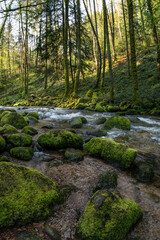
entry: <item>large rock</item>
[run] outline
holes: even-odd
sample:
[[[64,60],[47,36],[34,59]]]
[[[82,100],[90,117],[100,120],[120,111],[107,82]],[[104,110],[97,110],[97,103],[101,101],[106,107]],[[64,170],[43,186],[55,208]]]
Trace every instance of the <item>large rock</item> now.
[[[137,155],[137,151],[133,149],[132,149],[127,146],[123,144],[117,143],[112,139],[108,138],[92,138],[89,142],[84,145],[84,149],[88,151],[91,154],[95,156],[101,157],[103,159],[107,161],[108,160],[111,162],[115,162],[119,164],[121,166],[125,168],[129,168],[135,159]]]
[[[43,148],[55,150],[61,149],[72,148],[82,148],[83,144],[83,139],[79,136],[72,132],[65,130],[52,130],[39,136],[38,141],[38,142]]]
[[[31,160],[33,156],[33,152],[34,153],[32,148],[28,147],[15,147],[17,148],[12,148],[10,151],[11,156],[12,156],[19,159],[24,160]]]
[[[106,188],[107,189],[115,188],[117,185],[117,176],[118,176],[116,172],[106,171],[102,173],[99,177],[98,184],[97,182],[96,189],[94,190],[98,190]]]
[[[78,162],[83,160],[84,159],[84,155],[82,151],[77,149],[69,148],[67,149],[66,149],[65,153],[65,157],[68,163],[69,162]]]
[[[72,128],[81,128],[83,124],[83,123],[87,123],[87,122],[86,118],[82,117],[75,117],[71,119],[70,124]]]
[[[80,234],[81,239],[94,240],[92,239],[101,240],[122,240],[130,230],[133,225],[139,220],[142,215],[142,210],[134,201],[124,198],[106,190],[102,190],[104,191],[99,191],[95,193],[86,206],[85,211],[83,215],[80,219],[77,226],[77,232],[79,236]]]
[[[107,122],[104,123],[104,127],[108,130],[109,130],[115,127],[121,129],[126,130],[130,130],[130,120],[124,117],[122,117],[117,115],[112,117],[111,117],[105,121]]]
[[[38,221],[43,219],[47,217],[50,213],[51,208],[53,207],[58,203],[60,194],[59,193],[59,189],[57,184],[49,179],[45,176],[35,170],[30,169],[22,166],[18,166],[11,163],[0,163],[0,229],[7,228],[14,225],[23,225],[30,222],[34,221]]]
[[[30,135],[17,133],[17,134],[8,135],[6,139],[7,143],[7,147],[9,148],[18,147],[23,146],[21,147],[26,147],[31,145],[32,143],[32,137]]]
[[[1,118],[1,125],[9,124],[14,126],[15,127],[19,129],[21,129],[26,126],[27,126],[27,122],[26,121],[22,115],[16,112],[12,112],[6,111],[2,113]]]
[[[86,131],[87,136],[88,135],[91,135],[96,137],[100,137],[105,136],[107,135],[107,131],[105,130],[100,129],[96,129],[94,130],[90,130]]]
[[[27,126],[23,128],[22,131],[24,133],[30,135],[36,135],[38,132],[36,129],[30,126]]]
[[[0,152],[1,152],[5,149],[6,145],[6,142],[2,136],[0,134]]]
[[[39,114],[36,112],[31,112],[27,114],[27,117],[31,116],[32,117],[37,118],[35,119],[39,119]]]
[[[18,132],[16,128],[14,126],[7,124],[6,124],[2,127],[0,127],[0,134],[10,134],[17,133]]]

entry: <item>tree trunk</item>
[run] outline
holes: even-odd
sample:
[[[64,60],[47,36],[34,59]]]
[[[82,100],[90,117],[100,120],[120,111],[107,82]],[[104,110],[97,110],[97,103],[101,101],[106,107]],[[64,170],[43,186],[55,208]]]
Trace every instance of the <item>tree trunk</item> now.
[[[140,96],[138,86],[138,79],[137,72],[136,57],[135,40],[134,26],[133,15],[133,4],[132,0],[127,0],[128,11],[129,17],[129,26],[130,42],[131,60],[131,67],[132,79],[133,97],[133,102],[139,102],[140,100]]]
[[[26,15],[26,24],[25,39],[25,47],[24,45],[25,53],[25,94],[28,94],[28,9],[27,6],[25,11]],[[26,0],[26,7],[28,4],[28,0]]]

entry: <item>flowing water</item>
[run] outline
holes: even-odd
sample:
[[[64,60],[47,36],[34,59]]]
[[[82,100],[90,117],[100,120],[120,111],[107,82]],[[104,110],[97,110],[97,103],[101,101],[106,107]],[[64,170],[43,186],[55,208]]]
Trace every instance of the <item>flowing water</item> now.
[[[160,240],[160,157],[160,117],[148,116],[140,116],[127,116],[131,121],[131,130],[127,131],[116,129],[116,128],[109,131],[107,137],[115,139],[118,142],[126,144],[133,148],[138,150],[138,155],[135,162],[146,162],[153,166],[155,175],[152,182],[147,184],[145,183],[139,182],[129,173],[120,169],[105,163],[99,159],[85,156],[85,160],[78,164],[74,163],[70,164],[63,162],[63,158],[61,154],[50,152],[46,152],[36,149],[33,159],[24,165],[35,168],[48,176],[52,179],[60,184],[70,184],[77,188],[77,191],[73,192],[65,204],[59,208],[53,216],[49,218],[48,223],[60,231],[62,239],[74,239],[75,228],[78,218],[76,213],[82,214],[82,213],[87,202],[90,197],[95,186],[99,175],[106,170],[115,170],[118,174],[118,184],[117,189],[122,195],[135,201],[143,208],[143,218],[126,238],[128,240]],[[86,142],[90,136],[86,134],[88,130],[102,129],[104,125],[96,125],[95,123],[98,118],[103,117],[109,118],[115,114],[111,113],[103,113],[91,112],[83,110],[72,110],[55,108],[35,107],[30,107],[26,108],[20,107],[19,108],[13,108],[19,113],[37,111],[40,117],[39,122],[34,127],[38,129],[42,133],[49,130],[49,128],[58,129],[70,129],[70,125],[69,122],[71,118],[82,116],[86,118],[88,123],[83,125],[81,129],[76,129],[76,133],[81,136]],[[60,166],[48,168],[48,161],[55,160],[63,163],[59,165]],[[36,140],[37,136],[33,139]]]

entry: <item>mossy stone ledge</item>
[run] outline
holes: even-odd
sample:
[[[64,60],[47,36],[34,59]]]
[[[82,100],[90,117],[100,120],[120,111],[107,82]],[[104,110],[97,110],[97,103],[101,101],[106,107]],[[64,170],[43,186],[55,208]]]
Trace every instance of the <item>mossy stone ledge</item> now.
[[[22,133],[24,133],[30,135],[36,135],[38,132],[36,129],[30,126],[27,126],[22,129]]]
[[[3,230],[15,225],[23,225],[34,221],[34,222],[42,220],[46,218],[51,213],[51,209],[59,202],[60,194],[58,185],[42,174],[35,170],[30,169],[23,166],[19,166],[11,163],[0,163],[0,229]]]
[[[32,143],[32,137],[30,135],[17,133],[17,134],[8,135],[6,139],[7,145],[7,146],[9,149],[15,147],[24,146],[22,147],[27,147],[31,145]]]
[[[1,122],[0,122],[2,126],[6,124],[9,124],[13,126],[18,129],[22,129],[24,127],[28,125],[26,121],[22,115],[16,112],[12,112],[6,111],[7,112],[3,112],[1,116]]]
[[[34,152],[32,148],[28,147],[15,147],[17,148],[12,148],[10,151],[11,156],[12,156],[19,159],[24,160],[26,160],[27,161],[32,159],[33,155]]]
[[[115,127],[121,129],[126,130],[130,130],[131,127],[130,120],[125,117],[120,116],[116,115],[116,116],[111,117],[105,121],[104,126],[105,129],[109,130]]]
[[[81,149],[83,146],[83,139],[79,136],[72,132],[65,130],[52,130],[39,136],[38,141],[41,147],[48,149],[55,150],[61,149],[72,148]]]
[[[125,168],[129,168],[135,159],[137,155],[137,151],[128,147],[127,145],[121,144],[114,141],[113,139],[109,138],[92,138],[89,142],[84,145],[84,149],[94,156],[100,157],[106,161],[109,161],[113,163],[118,163],[121,167]]]
[[[142,216],[142,211],[138,204],[131,200],[123,198],[124,197],[119,196],[112,192],[106,190],[102,190],[95,193],[90,200],[87,205],[85,209],[84,213],[80,219],[77,226],[77,235],[79,235],[81,239],[93,240],[122,240],[130,230]]]

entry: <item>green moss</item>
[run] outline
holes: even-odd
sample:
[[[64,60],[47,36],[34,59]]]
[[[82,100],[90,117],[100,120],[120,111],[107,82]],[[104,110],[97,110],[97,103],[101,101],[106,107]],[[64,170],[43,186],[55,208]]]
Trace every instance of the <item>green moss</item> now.
[[[95,156],[101,157],[103,159],[107,161],[108,160],[113,163],[115,162],[119,163],[119,165],[125,168],[129,168],[135,159],[137,154],[137,151],[133,149],[129,148],[125,145],[124,144],[116,143],[113,139],[107,138],[92,138],[89,142],[84,145],[84,149],[86,150],[91,154]]]
[[[32,116],[27,116],[27,117],[29,120],[29,124],[34,124],[38,123],[38,119]]]
[[[8,148],[23,146],[23,147],[30,146],[32,143],[32,137],[30,135],[17,133],[17,134],[8,135],[6,139]]]
[[[69,162],[78,162],[83,160],[84,156],[83,152],[80,150],[69,148],[70,149],[66,149],[65,153],[65,157],[68,163]]]
[[[59,131],[57,130],[52,130],[39,136],[38,141],[38,142],[43,148],[50,149],[64,149],[68,147],[77,148],[82,148],[83,144],[83,141],[81,137],[72,132],[71,132],[64,130]]]
[[[81,128],[83,124],[82,119],[81,117],[75,117],[71,119],[70,124],[72,128]]]
[[[117,115],[115,116],[114,116],[106,120],[105,124],[104,122],[104,127],[108,130],[109,130],[115,127],[118,128],[125,130],[130,130],[130,120],[124,117],[122,117]]]
[[[106,120],[106,118],[105,117],[101,117],[97,119],[95,123],[97,125],[104,124]]]
[[[16,128],[8,124],[6,124],[2,127],[0,127],[0,134],[5,134],[5,133],[9,134],[16,133],[18,132]]]
[[[31,135],[36,135],[38,133],[37,130],[30,126],[27,126],[23,128],[22,131],[23,133]]]
[[[47,217],[50,213],[51,208],[58,202],[59,194],[59,190],[57,184],[53,182],[42,174],[36,171],[22,166],[18,166],[11,163],[0,163],[0,229],[8,228],[8,227],[16,225],[23,225],[30,222],[34,221],[38,221],[43,219]]]
[[[6,142],[4,138],[0,135],[0,152],[1,152],[5,149],[6,145]]]
[[[11,156],[12,156],[19,159],[24,160],[31,160],[33,156],[33,152],[34,153],[32,148],[28,147],[15,147],[17,148],[12,148],[10,151]]]
[[[87,123],[87,119],[85,117],[81,117],[82,123],[85,124]]]
[[[93,196],[86,206],[85,211],[83,215],[80,219],[77,226],[77,232],[79,236],[83,239],[94,240],[92,239],[101,240],[123,240],[126,235],[134,224],[139,220],[142,215],[142,211],[140,207],[134,201],[120,197],[113,192],[105,191],[97,191]]]
[[[0,158],[0,162],[9,162],[10,161],[8,157],[6,156],[1,156]]]
[[[101,103],[97,103],[95,109],[95,111],[102,112],[106,111],[106,108],[101,105]]]
[[[115,188],[117,185],[117,178],[118,176],[116,172],[106,171],[104,172],[102,172],[104,173],[100,175],[98,182],[96,186],[96,190],[101,190],[99,189],[108,188],[106,189]]]
[[[7,124],[13,125],[15,127],[19,129],[20,129],[26,126],[27,124],[27,123],[24,118],[24,117],[19,114],[20,113],[12,112],[7,112],[1,119],[1,123],[2,125]],[[4,111],[3,115],[5,113]]]
[[[31,116],[32,117],[37,118],[35,119],[39,119],[39,114],[36,112],[31,112],[27,114],[27,117]]]

